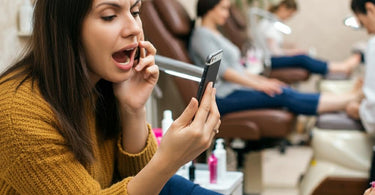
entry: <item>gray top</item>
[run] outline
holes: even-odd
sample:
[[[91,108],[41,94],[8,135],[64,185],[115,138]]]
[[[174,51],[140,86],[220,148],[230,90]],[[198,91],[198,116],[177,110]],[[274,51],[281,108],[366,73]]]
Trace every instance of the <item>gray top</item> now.
[[[242,75],[246,71],[244,66],[240,64],[241,55],[239,48],[230,41],[223,36],[215,33],[208,29],[204,27],[198,27],[193,31],[189,47],[189,52],[190,56],[195,64],[203,66],[208,55],[223,48],[223,55],[218,75],[218,78],[216,82],[215,87],[217,90],[217,97],[224,97],[228,95],[237,89],[241,89],[245,88],[240,85],[230,82],[224,81],[223,76],[224,72],[229,68],[233,69]]]

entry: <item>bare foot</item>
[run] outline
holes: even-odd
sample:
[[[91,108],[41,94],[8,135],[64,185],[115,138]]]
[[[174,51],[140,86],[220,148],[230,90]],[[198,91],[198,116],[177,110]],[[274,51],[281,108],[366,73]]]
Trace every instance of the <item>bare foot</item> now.
[[[330,72],[335,73],[343,73],[347,75],[350,75],[356,67],[360,64],[361,60],[361,55],[357,53],[351,56],[344,61],[342,62],[332,62],[329,64],[329,68]]]
[[[363,88],[362,90],[363,84],[363,78],[359,78],[355,81],[355,85],[354,83],[353,87],[349,93],[353,94],[354,98],[355,101],[360,102],[364,97]]]
[[[360,63],[361,61],[361,54],[357,53],[356,53],[352,55],[344,61],[345,66],[347,70],[346,70],[349,75]]]

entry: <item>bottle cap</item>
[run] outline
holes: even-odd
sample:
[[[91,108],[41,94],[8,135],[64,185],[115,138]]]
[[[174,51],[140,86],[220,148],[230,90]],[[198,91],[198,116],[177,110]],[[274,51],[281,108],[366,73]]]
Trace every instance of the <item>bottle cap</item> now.
[[[171,110],[165,110],[163,113],[164,118],[172,118],[172,114]]]
[[[214,149],[224,149],[224,139],[220,138],[216,140],[216,148]]]

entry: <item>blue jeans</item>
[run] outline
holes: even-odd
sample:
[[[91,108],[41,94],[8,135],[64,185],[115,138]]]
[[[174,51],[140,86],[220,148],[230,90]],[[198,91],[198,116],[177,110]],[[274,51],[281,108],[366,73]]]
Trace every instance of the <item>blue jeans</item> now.
[[[216,97],[217,105],[221,115],[223,115],[231,112],[247,110],[253,109],[274,108],[285,108],[292,112],[296,114],[315,115],[317,114],[317,107],[319,102],[320,94],[318,93],[301,93],[294,90],[290,88],[283,88],[282,93],[271,97],[263,92],[252,90],[237,90],[230,94],[224,98]]]
[[[196,184],[178,175],[174,175],[166,184],[163,188],[159,195],[220,195],[220,194],[203,188]]]
[[[289,68],[293,67],[298,68],[302,68],[307,70],[312,73],[315,73],[323,75],[327,74],[328,70],[328,66],[327,62],[312,58],[306,55],[296,55],[294,56],[290,56],[272,57],[271,59],[272,69]]]

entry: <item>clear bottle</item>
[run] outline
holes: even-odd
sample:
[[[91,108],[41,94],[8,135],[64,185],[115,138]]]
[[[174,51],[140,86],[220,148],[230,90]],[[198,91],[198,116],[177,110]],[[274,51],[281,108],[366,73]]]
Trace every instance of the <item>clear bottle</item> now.
[[[226,151],[224,148],[224,139],[221,138],[216,140],[216,144],[214,152],[213,152],[216,157],[218,162],[217,165],[217,170],[218,182],[223,181],[225,177],[226,171],[226,165],[227,167],[226,160]]]
[[[19,29],[20,33],[29,35],[30,34],[32,33],[33,27],[33,23],[32,18],[33,20],[33,15],[34,9],[30,1],[31,0],[23,0],[23,3],[19,9]]]
[[[212,153],[208,160],[209,172],[210,177],[209,179],[211,180],[209,180],[211,184],[213,184],[217,183],[217,165],[218,161],[215,155]]]
[[[172,123],[173,123],[172,112],[171,110],[165,110],[163,113],[162,125],[163,137],[167,131]]]

